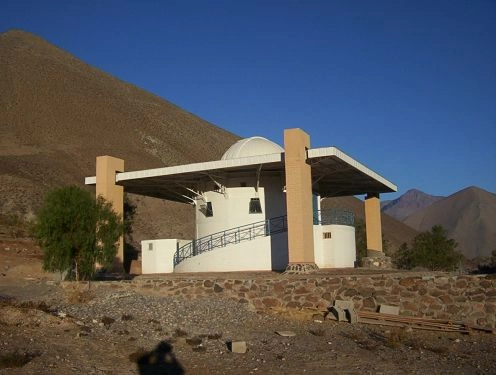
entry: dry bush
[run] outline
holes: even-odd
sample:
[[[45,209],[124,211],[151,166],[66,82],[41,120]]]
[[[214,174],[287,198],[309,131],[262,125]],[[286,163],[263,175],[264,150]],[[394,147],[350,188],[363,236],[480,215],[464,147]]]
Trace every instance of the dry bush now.
[[[11,368],[17,368],[25,366],[29,362],[36,357],[40,356],[41,354],[37,352],[28,352],[20,353],[22,352],[14,351],[16,352],[0,353],[0,369]]]
[[[130,314],[123,314],[121,317],[121,321],[130,321],[134,319],[134,317]]]
[[[8,296],[4,296],[0,295],[0,307],[5,306],[14,306],[15,304],[15,299],[12,297]]]
[[[173,337],[177,338],[180,337],[184,337],[188,336],[188,333],[184,330],[180,328],[176,328],[173,334]]]
[[[103,316],[105,317],[102,317],[101,321],[107,329],[111,326],[110,325],[114,323],[115,321],[116,320],[108,316]]]
[[[448,352],[449,351],[449,347],[448,346],[434,345],[425,345],[424,348],[434,353],[440,354],[444,354]]]
[[[186,339],[186,343],[191,346],[197,346],[201,344],[202,344],[203,341],[201,337],[195,336],[196,337],[188,338]]]
[[[407,337],[406,331],[404,329],[398,328],[393,328],[386,337],[385,344],[387,347],[392,348],[397,348],[399,345],[404,344]]]
[[[353,332],[341,333],[342,336],[347,338],[353,341],[361,348],[368,350],[373,351],[377,349],[381,346],[381,340],[378,341],[376,336],[372,339],[364,335],[363,332],[359,331],[351,331]]]
[[[324,336],[326,331],[324,331],[326,330],[321,328],[318,328],[314,329],[310,329],[309,331],[312,335],[317,336]]]
[[[93,293],[89,290],[82,290],[78,288],[75,288],[67,292],[67,302],[70,304],[81,304],[86,303],[94,299],[95,297]]]
[[[198,337],[200,337],[204,338],[205,337],[209,339],[210,340],[217,340],[221,338],[222,337],[222,333],[210,333],[205,335],[203,334]]]

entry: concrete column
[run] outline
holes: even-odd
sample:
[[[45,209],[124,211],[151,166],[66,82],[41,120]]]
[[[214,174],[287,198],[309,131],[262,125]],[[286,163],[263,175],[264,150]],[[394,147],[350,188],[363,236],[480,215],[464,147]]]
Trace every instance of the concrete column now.
[[[380,203],[379,194],[374,194],[368,193],[365,199],[365,215],[366,227],[367,249],[367,255],[372,257],[383,256],[382,239],[381,218]]]
[[[285,158],[286,192],[288,231],[288,252],[289,263],[287,271],[304,272],[317,268],[314,258],[313,221],[312,198],[312,191],[311,168],[307,161],[307,150],[310,146],[310,139],[308,135],[300,129],[285,129],[284,134]]]
[[[123,217],[124,205],[124,188],[115,184],[116,173],[120,172],[124,172],[124,160],[108,156],[100,156],[96,158],[96,197],[101,196],[111,203],[115,212]],[[124,272],[124,238],[122,234],[119,240],[118,251],[114,263],[114,267],[115,271]]]

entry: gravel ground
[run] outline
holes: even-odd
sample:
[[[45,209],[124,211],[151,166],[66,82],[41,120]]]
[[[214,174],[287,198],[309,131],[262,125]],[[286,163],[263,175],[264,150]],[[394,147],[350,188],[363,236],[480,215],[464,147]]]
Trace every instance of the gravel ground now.
[[[249,310],[246,306],[220,297],[189,299],[141,294],[134,291],[102,287],[95,290],[62,287],[46,281],[29,281],[22,285],[1,285],[0,344],[3,360],[0,364],[0,374],[256,374],[426,374],[495,374],[496,336],[488,334],[467,335],[425,332],[343,323],[300,316],[268,314]],[[6,368],[5,359],[8,355],[26,358],[27,363],[23,367]],[[227,343],[233,340],[246,342],[247,353],[232,353]],[[296,336],[288,337],[277,335],[277,331],[292,331]]]

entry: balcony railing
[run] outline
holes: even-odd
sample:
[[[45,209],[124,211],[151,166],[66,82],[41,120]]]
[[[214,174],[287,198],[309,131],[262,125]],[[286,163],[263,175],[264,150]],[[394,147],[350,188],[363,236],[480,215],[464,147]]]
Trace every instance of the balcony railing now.
[[[341,225],[354,226],[354,213],[350,211],[339,208],[332,208],[328,209],[315,211],[313,215],[313,225],[330,225],[332,224],[337,225]]]

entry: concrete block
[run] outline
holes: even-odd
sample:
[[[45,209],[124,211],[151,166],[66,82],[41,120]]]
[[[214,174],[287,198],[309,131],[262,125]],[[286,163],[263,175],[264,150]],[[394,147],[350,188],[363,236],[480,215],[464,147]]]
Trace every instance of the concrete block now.
[[[345,310],[341,308],[334,306],[332,308],[331,306],[331,311],[336,317],[338,321],[347,321]]]
[[[242,353],[240,354],[246,353],[247,349],[247,346],[245,341],[232,341],[228,343],[229,350],[234,353]]]
[[[379,312],[385,314],[395,315],[399,315],[399,306],[384,305],[380,305]]]
[[[358,322],[358,316],[355,310],[356,309],[350,308],[352,309],[347,309],[345,310],[348,321],[352,324],[354,324]]]

